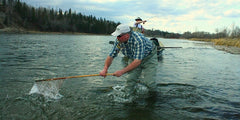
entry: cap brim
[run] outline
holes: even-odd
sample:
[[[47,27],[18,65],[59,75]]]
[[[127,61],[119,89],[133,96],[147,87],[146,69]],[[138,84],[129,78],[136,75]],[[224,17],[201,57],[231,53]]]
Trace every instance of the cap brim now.
[[[117,31],[114,32],[110,35],[115,36],[119,36],[121,33]]]

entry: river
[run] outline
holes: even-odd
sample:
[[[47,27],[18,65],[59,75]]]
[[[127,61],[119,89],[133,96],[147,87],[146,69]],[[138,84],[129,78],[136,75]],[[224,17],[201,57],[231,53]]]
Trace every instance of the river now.
[[[162,120],[176,119],[178,120],[195,119],[231,119],[235,120],[240,119],[240,55],[217,50],[212,46],[204,42],[192,41],[177,39],[166,39],[158,38],[165,46],[174,47],[183,47],[178,49],[164,49],[162,56],[162,60],[158,63],[157,78],[157,97],[153,100],[148,100],[142,97],[147,88],[142,85],[135,86],[139,91],[138,98],[133,102],[127,102],[121,98],[121,91],[124,87],[125,83],[125,76],[120,77],[108,76],[105,78],[99,76],[91,77],[77,78],[62,80],[59,93],[62,96],[58,98],[49,98],[40,94],[29,94],[36,80],[79,75],[98,74],[103,67],[104,61],[112,46],[108,42],[114,40],[113,36],[93,35],[73,35],[39,34],[0,34],[0,86],[0,119],[5,120],[11,119],[32,120],[54,119],[53,120],[65,119],[69,120],[74,119],[78,120],[82,119],[87,120]],[[122,55],[119,55],[114,61],[109,71],[110,72],[123,68]]]

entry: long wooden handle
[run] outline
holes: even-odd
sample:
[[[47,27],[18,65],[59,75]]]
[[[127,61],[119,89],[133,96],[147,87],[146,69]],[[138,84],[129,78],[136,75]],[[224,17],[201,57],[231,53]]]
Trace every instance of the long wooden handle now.
[[[93,74],[89,75],[85,75],[73,76],[63,77],[55,78],[40,80],[36,80],[35,82],[49,81],[56,80],[66,79],[73,78],[87,77],[96,76],[101,76],[98,74]],[[107,73],[107,77],[109,75],[113,75],[113,73]]]
[[[158,47],[161,48],[183,48],[181,47]]]

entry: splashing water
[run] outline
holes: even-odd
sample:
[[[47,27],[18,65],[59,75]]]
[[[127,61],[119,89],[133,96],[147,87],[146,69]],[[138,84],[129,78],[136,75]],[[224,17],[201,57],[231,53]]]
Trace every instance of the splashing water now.
[[[125,86],[118,85],[111,87],[113,88],[113,92],[107,95],[110,96],[113,100],[113,101],[121,103],[128,103],[132,102],[133,97],[126,93],[125,90]]]
[[[135,87],[136,93],[138,95],[144,95],[148,94],[149,89],[145,86],[142,84],[138,83]]]
[[[135,93],[134,94],[130,94],[126,92],[126,87],[122,85],[118,85],[111,87],[113,88],[113,92],[109,94],[107,95],[111,97],[112,97],[113,101],[121,103],[130,103],[134,100],[143,95],[146,95],[148,92],[148,88],[145,86],[141,84],[137,84],[134,88]]]
[[[62,87],[63,81],[64,80],[57,80],[59,81],[55,81],[39,82],[35,82],[30,92],[29,91],[30,96],[32,94],[40,94],[47,98],[56,99],[60,99],[64,96],[59,93],[59,92],[61,85]]]

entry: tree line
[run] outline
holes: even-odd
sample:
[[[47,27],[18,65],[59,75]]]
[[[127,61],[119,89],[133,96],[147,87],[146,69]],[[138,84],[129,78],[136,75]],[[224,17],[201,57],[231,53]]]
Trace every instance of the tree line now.
[[[59,8],[58,10],[43,8],[44,7],[35,8],[24,3],[20,2],[20,0],[1,0],[1,8],[0,10],[3,11],[6,15],[4,22],[5,25],[8,26],[18,25],[19,26],[29,30],[36,30],[54,32],[81,32],[88,33],[105,34],[109,34],[114,31],[117,25],[120,24],[112,21],[107,20],[103,18],[95,18],[97,17],[91,15],[87,16],[80,13],[76,13],[76,12],[70,9],[66,11],[63,11],[63,10]]]
[[[77,13],[70,8],[69,10],[65,11],[64,11],[60,8],[57,10],[52,9],[48,9],[43,7],[36,8],[28,5],[24,2],[20,2],[20,0],[0,0],[0,11],[5,12],[6,16],[4,20],[4,25],[9,26],[18,26],[28,30],[37,30],[51,32],[82,32],[86,33],[105,34],[109,34],[113,32],[115,30],[116,26],[120,24],[119,22],[117,23],[113,21],[106,20],[105,18],[95,18],[97,17],[91,15],[87,16],[80,13]],[[152,36],[168,38],[179,38],[181,34],[170,33],[158,30],[145,30],[144,34],[148,36]]]
[[[237,26],[234,25],[236,24],[232,24],[231,29],[230,28],[226,28],[225,26],[225,28],[221,30],[222,29],[216,29],[216,33],[214,33],[210,34],[209,32],[199,31],[191,33],[192,32],[186,32],[183,34],[182,35],[183,38],[188,38],[186,39],[195,38],[206,38],[211,39],[226,38],[240,38],[240,28]]]
[[[144,33],[145,34],[148,36],[156,37],[169,38],[180,38],[181,36],[181,34],[177,33],[170,33],[166,31],[156,30],[145,30]]]
[[[28,30],[32,30],[52,32],[81,32],[85,33],[106,34],[110,34],[115,30],[116,26],[120,24],[120,22],[116,23],[117,22],[107,20],[104,18],[97,18],[91,15],[84,15],[80,13],[77,13],[71,9],[64,11],[60,8],[56,10],[52,8],[53,9],[49,9],[42,7],[36,8],[28,5],[24,2],[20,2],[20,0],[0,0],[0,21],[1,19],[1,12],[5,13],[4,21],[3,24],[6,26],[14,26],[21,27]],[[231,29],[226,28],[222,29],[216,29],[216,33],[210,34],[212,33],[202,31],[192,32],[184,32],[183,34],[175,33],[170,33],[166,31],[154,30],[145,30],[144,35],[153,37],[174,38],[187,38],[185,39],[194,38],[223,38],[227,37],[236,38],[240,38],[240,28],[233,24]],[[0,22],[0,29],[3,25]]]

